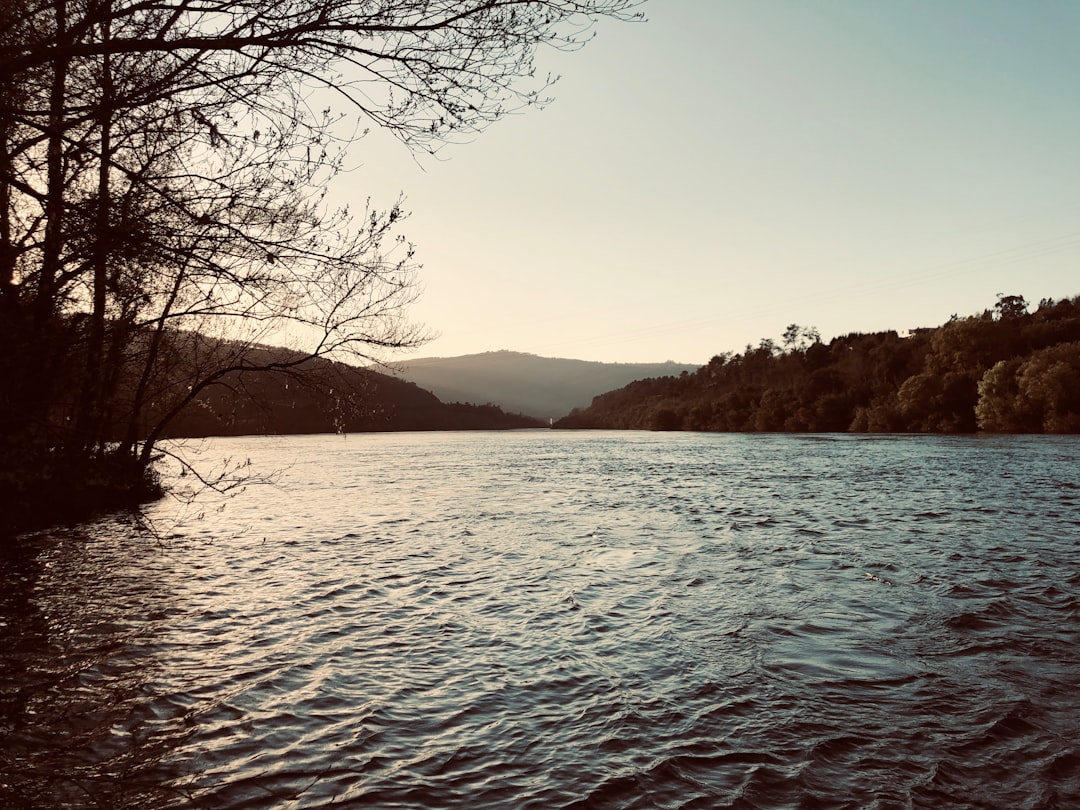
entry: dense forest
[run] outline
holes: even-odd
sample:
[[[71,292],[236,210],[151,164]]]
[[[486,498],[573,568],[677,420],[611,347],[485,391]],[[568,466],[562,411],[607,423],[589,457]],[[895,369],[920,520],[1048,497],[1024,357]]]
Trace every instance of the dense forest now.
[[[917,330],[902,336],[895,331],[844,335],[824,344],[815,329],[789,325],[779,345],[767,338],[740,353],[719,354],[693,374],[642,380],[596,397],[588,408],[575,411],[557,423],[556,427],[711,431],[910,432],[972,433],[977,431],[1019,433],[1080,433],[1080,297],[1055,301],[1044,298],[1033,313],[1022,296],[1008,295],[978,315],[953,318],[941,327]]]

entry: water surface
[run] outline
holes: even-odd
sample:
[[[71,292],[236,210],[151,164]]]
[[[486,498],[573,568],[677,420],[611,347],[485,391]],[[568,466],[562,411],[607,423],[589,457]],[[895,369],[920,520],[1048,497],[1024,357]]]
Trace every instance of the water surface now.
[[[206,458],[252,459],[254,470],[283,469],[276,487],[254,487],[226,502],[204,497],[191,509],[167,499],[149,510],[160,540],[114,519],[38,536],[0,568],[0,807],[380,807],[384,808],[1067,807],[1080,806],[1080,439],[1073,437],[895,437],[529,432],[232,438],[212,443]]]

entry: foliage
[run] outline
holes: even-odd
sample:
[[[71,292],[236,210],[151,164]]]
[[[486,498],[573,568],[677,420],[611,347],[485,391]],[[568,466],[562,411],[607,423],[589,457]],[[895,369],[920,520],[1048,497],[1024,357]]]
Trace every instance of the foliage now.
[[[1001,296],[993,309],[968,318],[955,318],[937,329],[920,329],[903,338],[894,332],[845,335],[823,344],[815,331],[792,324],[785,331],[780,352],[769,339],[740,353],[718,355],[692,375],[642,380],[595,398],[589,408],[575,411],[556,424],[563,427],[724,431],[774,431],[973,432],[978,429],[1002,432],[1080,432],[1080,298],[1042,301],[1033,314],[1021,296]]]
[[[137,479],[148,474],[157,440],[210,389],[259,372],[296,376],[312,357],[370,360],[381,352],[416,345],[425,335],[404,317],[415,292],[413,247],[397,232],[404,215],[400,203],[334,211],[326,202],[327,185],[344,168],[345,149],[372,126],[387,130],[413,149],[434,151],[447,140],[467,139],[513,109],[543,102],[552,79],[534,76],[534,56],[541,46],[572,49],[584,44],[597,17],[630,18],[637,0],[519,0],[462,4],[448,0],[287,0],[273,3],[107,0],[8,0],[0,5],[0,341],[7,351],[0,354],[0,505],[24,497],[2,483],[27,473],[46,482],[58,467],[135,470]],[[284,342],[296,350],[287,361],[259,356],[258,346]]]
[[[1080,433],[1080,342],[1059,344],[1039,350],[1026,357],[1000,362],[986,372],[979,384],[980,396],[976,411],[980,429],[993,432]]]

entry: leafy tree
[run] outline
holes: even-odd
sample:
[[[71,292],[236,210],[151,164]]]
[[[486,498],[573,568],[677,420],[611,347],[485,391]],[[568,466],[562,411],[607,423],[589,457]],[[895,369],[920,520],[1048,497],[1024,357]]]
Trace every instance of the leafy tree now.
[[[1050,347],[1035,353],[1024,362],[1017,372],[1020,396],[1032,411],[1032,419],[1040,422],[1043,430],[1048,433],[1067,433],[1080,432],[1080,342]]]
[[[994,307],[1000,319],[1007,319],[1020,318],[1027,314],[1028,304],[1023,296],[998,294],[998,300]]]
[[[979,398],[976,408],[976,417],[978,426],[982,431],[1004,433],[1033,431],[1034,426],[1030,422],[1020,401],[1020,393],[1017,378],[1017,372],[1023,361],[1020,357],[1000,361],[986,371],[978,385]]]
[[[998,317],[990,310],[971,318],[954,317],[937,329],[920,329],[906,339],[893,332],[842,335],[823,345],[814,332],[792,324],[784,332],[782,353],[767,339],[740,354],[720,354],[684,381],[637,383],[599,397],[568,426],[650,428],[638,415],[647,405],[650,415],[663,410],[680,417],[683,429],[730,431],[871,431],[875,432],[1080,431],[1080,352],[1080,298],[1042,302],[1037,312],[1028,314],[1022,297],[999,297]]]
[[[793,323],[787,326],[782,336],[782,344],[785,352],[804,351],[812,345],[820,343],[820,335],[817,329],[813,327],[803,327]]]
[[[980,399],[976,410],[980,428],[993,432],[1032,432],[1063,433],[1080,432],[1080,342],[1060,344],[1040,350],[1025,358],[1016,358],[998,363],[985,374],[979,386]]]

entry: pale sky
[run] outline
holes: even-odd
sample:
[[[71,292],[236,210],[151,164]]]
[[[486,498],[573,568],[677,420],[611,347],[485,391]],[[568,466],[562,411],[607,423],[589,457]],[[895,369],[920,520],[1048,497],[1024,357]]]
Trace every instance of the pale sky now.
[[[340,181],[335,193],[389,204],[403,191],[411,214],[401,231],[416,246],[424,292],[411,314],[440,336],[407,357],[450,356],[502,349],[589,360],[705,363],[716,354],[780,335],[789,323],[817,327],[825,341],[840,334],[934,325],[993,306],[997,293],[1024,295],[1031,302],[1080,294],[1080,3],[1073,0],[651,0],[645,24],[601,23],[595,40],[579,53],[545,53],[540,66],[561,75],[552,105],[505,118],[469,144],[451,146],[438,159],[414,158],[396,142],[370,136],[349,154],[361,166]]]

